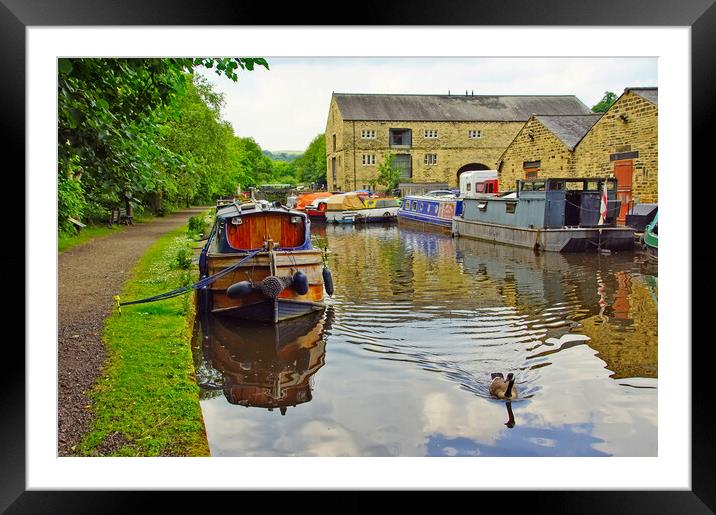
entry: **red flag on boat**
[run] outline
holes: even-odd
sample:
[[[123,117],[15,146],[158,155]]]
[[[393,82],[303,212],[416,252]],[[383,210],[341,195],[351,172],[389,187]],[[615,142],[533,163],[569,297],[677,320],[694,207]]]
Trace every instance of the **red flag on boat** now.
[[[608,204],[607,193],[607,181],[605,178],[600,204],[600,214],[599,218],[598,225],[603,225],[606,220],[608,208],[607,209]]]

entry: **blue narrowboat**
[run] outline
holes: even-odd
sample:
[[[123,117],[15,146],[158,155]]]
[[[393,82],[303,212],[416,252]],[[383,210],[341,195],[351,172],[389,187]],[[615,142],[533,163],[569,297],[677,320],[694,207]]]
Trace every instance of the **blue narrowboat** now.
[[[442,194],[437,193],[433,194],[429,193],[425,195],[410,195],[403,198],[397,214],[399,224],[417,226],[421,228],[432,228],[449,232],[452,227],[452,217],[462,214],[462,200],[449,192]]]

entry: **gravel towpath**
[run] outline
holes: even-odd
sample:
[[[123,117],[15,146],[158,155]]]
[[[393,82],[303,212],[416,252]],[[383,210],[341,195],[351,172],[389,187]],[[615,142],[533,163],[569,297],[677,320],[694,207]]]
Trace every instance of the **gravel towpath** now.
[[[147,223],[134,225],[119,233],[95,240],[60,253],[58,259],[59,304],[58,309],[58,452],[61,457],[73,455],[72,447],[77,444],[88,430],[92,416],[90,408],[91,402],[86,394],[94,385],[100,376],[106,357],[105,349],[101,339],[105,319],[111,314],[114,305],[112,297],[120,291],[124,283],[129,279],[130,271],[150,245],[160,236],[186,223],[190,216],[203,212],[207,207],[186,209]]]

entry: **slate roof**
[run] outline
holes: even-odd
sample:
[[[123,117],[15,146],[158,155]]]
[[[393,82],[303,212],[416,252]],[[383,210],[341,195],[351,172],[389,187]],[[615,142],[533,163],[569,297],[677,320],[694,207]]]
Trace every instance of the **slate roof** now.
[[[526,121],[534,114],[588,114],[592,111],[573,95],[424,95],[356,94],[334,93],[334,97],[344,120],[379,121]]]
[[[658,87],[633,87],[631,88],[626,88],[625,91],[630,91],[640,96],[646,100],[658,106]]]
[[[537,115],[535,118],[566,145],[572,151],[577,144],[598,120],[601,118],[602,114],[589,114],[585,115]]]

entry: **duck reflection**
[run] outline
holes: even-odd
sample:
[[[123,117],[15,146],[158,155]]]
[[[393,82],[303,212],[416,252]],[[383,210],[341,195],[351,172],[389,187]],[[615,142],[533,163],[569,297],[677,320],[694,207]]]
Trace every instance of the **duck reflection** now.
[[[513,428],[515,425],[515,420],[514,415],[512,410],[511,401],[507,401],[506,403],[506,407],[508,414],[508,421],[504,424],[509,428]]]
[[[312,399],[312,376],[325,364],[325,333],[330,322],[330,316],[319,312],[276,324],[261,324],[208,315],[202,319],[204,359],[222,376],[222,385],[214,388],[222,389],[225,397],[231,404],[264,408],[272,411],[278,407],[283,416],[289,407],[308,402]]]

